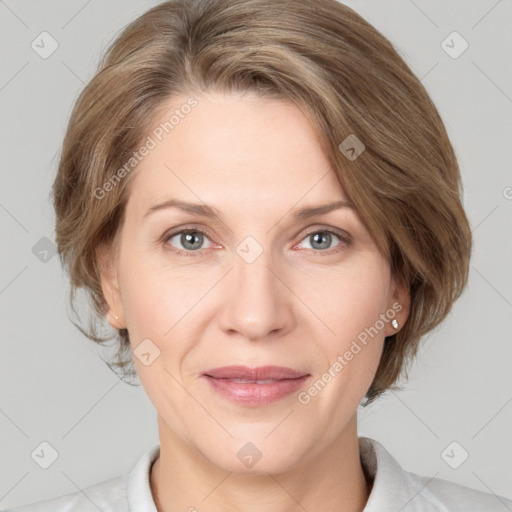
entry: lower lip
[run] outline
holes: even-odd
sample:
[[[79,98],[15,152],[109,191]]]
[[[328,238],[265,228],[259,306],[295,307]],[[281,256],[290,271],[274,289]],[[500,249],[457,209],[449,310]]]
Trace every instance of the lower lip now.
[[[261,406],[270,404],[283,398],[298,390],[308,378],[309,375],[294,379],[285,379],[269,383],[260,384],[256,383],[242,383],[236,382],[226,379],[217,379],[204,375],[214,390],[229,400],[248,406]]]

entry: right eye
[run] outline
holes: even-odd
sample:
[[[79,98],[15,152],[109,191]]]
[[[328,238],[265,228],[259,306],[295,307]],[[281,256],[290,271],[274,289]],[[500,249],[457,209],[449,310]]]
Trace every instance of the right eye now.
[[[165,236],[164,241],[168,246],[170,245],[173,252],[189,257],[193,257],[201,255],[200,250],[205,238],[207,238],[207,234],[199,228],[188,228],[186,229],[182,229]],[[175,248],[176,244],[181,244],[181,247]],[[173,243],[173,239],[176,239]]]

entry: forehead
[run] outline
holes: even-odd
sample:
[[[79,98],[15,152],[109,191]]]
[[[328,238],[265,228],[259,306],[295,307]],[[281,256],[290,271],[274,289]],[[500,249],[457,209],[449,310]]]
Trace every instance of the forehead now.
[[[330,200],[345,199],[341,186],[322,148],[314,128],[298,107],[285,100],[264,98],[251,94],[238,95],[211,94],[196,96],[197,105],[179,116],[179,121],[169,130],[169,118],[186,103],[189,96],[172,97],[153,121],[154,128],[150,135],[157,144],[139,163],[132,183],[128,205],[140,212],[158,201],[171,196],[219,206],[237,203],[254,212],[261,208],[278,204],[288,208],[300,202],[308,203]],[[168,130],[160,134],[161,140],[153,135],[155,129],[166,125]]]

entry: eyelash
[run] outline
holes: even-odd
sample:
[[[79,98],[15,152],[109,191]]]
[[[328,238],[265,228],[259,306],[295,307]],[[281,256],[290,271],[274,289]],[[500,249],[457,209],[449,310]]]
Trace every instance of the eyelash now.
[[[320,233],[327,233],[335,235],[340,241],[340,243],[332,249],[321,250],[315,249],[310,249],[323,256],[327,256],[342,251],[344,246],[350,246],[352,242],[350,235],[348,233],[330,228],[320,228],[316,227],[315,229],[311,229],[302,236],[301,241],[313,234]],[[164,234],[163,238],[163,242],[166,243],[175,236],[186,233],[198,233],[205,236],[209,239],[208,233],[198,227],[188,227],[168,234]],[[197,257],[202,255],[202,251],[201,249],[193,251],[185,251],[171,247],[170,251],[186,257]]]

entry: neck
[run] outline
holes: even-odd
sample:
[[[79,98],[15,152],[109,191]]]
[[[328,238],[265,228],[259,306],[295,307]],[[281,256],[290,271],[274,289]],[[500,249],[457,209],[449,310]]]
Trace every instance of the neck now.
[[[225,471],[213,464],[192,446],[170,432],[159,416],[160,455],[152,467],[150,481],[154,501],[159,512],[169,512],[203,510],[207,508],[209,512],[258,512],[262,510],[270,512],[292,512],[301,508],[310,512],[330,511],[343,512],[363,512],[371,490],[371,482],[367,482],[360,460],[355,415],[343,432],[324,450],[314,456],[304,457],[301,463],[286,471],[278,474],[242,474]]]

